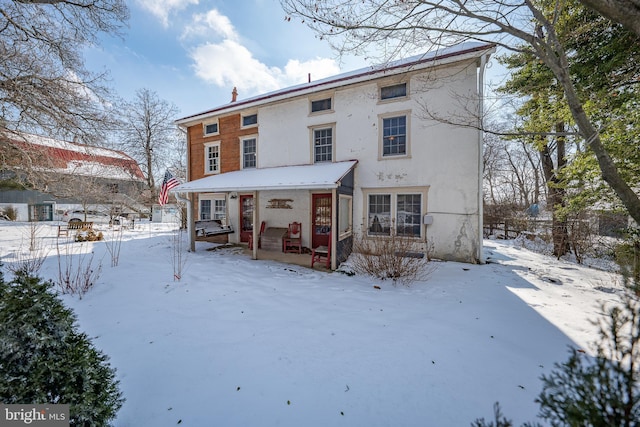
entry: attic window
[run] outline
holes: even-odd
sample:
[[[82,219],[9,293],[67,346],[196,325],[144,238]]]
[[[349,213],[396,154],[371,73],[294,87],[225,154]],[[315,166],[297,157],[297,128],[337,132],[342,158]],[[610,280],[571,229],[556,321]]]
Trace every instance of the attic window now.
[[[209,124],[205,124],[204,127],[204,135],[209,135],[216,134],[219,132],[218,129],[218,123],[211,123]]]
[[[396,84],[396,85],[381,87],[380,92],[380,100],[384,100],[403,97],[407,97],[407,87],[406,83]]]
[[[252,115],[247,115],[242,117],[242,125],[243,127],[255,125],[257,124],[258,120],[257,114],[250,114]]]
[[[330,110],[332,109],[332,98],[325,98],[327,99],[316,100],[311,102],[311,111],[312,113]]]

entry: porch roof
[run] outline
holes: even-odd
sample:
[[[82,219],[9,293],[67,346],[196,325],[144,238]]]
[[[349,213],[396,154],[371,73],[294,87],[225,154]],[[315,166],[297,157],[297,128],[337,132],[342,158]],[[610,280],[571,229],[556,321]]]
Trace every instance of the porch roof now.
[[[340,181],[356,166],[358,160],[351,160],[332,163],[328,162],[315,164],[251,169],[247,169],[214,175],[185,183],[173,188],[170,192],[179,193],[221,192],[242,191],[281,190],[307,190],[336,188],[340,185]]]

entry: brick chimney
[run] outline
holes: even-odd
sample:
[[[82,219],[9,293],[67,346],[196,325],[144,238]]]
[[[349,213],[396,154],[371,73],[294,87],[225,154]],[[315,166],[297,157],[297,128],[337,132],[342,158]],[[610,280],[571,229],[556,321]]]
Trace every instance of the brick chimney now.
[[[232,98],[231,102],[236,102],[237,100],[237,96],[238,94],[237,89],[238,88],[234,87],[232,93]]]

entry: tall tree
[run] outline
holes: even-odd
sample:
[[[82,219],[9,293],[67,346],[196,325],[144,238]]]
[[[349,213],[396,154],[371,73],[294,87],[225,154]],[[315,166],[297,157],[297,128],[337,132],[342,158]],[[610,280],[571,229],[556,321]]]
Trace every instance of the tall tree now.
[[[631,42],[634,37],[622,27],[577,3],[571,3],[556,22],[556,31],[563,44],[573,52],[569,60],[569,68],[576,81],[580,82],[580,95],[585,101],[585,109],[601,130],[600,134],[604,146],[619,168],[620,175],[634,189],[640,182],[640,165],[638,159],[638,142],[640,138],[640,122],[630,106],[639,104],[640,94],[637,82],[640,75],[640,44]],[[537,133],[534,144],[540,152],[549,194],[549,206],[553,207],[554,233],[554,251],[558,256],[564,253],[568,240],[566,217],[569,212],[575,212],[606,199],[605,187],[599,185],[594,172],[598,167],[591,151],[583,149],[581,141],[571,136],[574,126],[562,89],[549,69],[543,66],[528,52],[520,52],[500,59],[513,73],[502,89],[503,92],[519,95],[524,101],[517,112],[524,119],[520,131]],[[568,143],[572,150],[565,149]],[[569,150],[571,158],[566,157]]]
[[[184,136],[173,123],[179,111],[175,105],[159,97],[157,93],[146,88],[137,91],[133,100],[125,103],[122,109],[123,135],[121,146],[123,150],[138,162],[145,177],[149,196],[148,203],[154,203],[157,197],[156,178],[163,174],[166,168],[180,163],[180,159],[175,159],[184,153],[182,148]]]
[[[49,136],[88,139],[105,118],[100,102],[108,92],[105,84],[104,75],[97,75],[86,70],[81,52],[87,47],[96,44],[100,33],[118,35],[128,19],[128,11],[124,0],[68,0],[32,1],[0,0],[0,94],[0,130],[46,130]]]
[[[0,0],[0,99],[0,170],[23,170],[31,164],[30,153],[10,141],[20,138],[19,132],[41,133],[47,136],[92,143],[96,141],[96,136],[104,136],[103,129],[109,118],[103,103],[108,96],[105,75],[91,73],[85,69],[82,51],[88,46],[97,44],[99,34],[119,35],[128,18],[128,10],[124,0],[60,0],[36,1]]]
[[[616,163],[602,141],[597,120],[587,113],[585,106],[590,100],[585,96],[584,85],[570,68],[570,58],[573,54],[558,36],[556,26],[571,2],[554,2],[550,0],[509,0],[497,2],[486,0],[470,2],[463,0],[329,0],[321,2],[314,0],[281,0],[285,12],[294,17],[299,17],[322,38],[328,39],[332,46],[340,52],[367,52],[372,45],[383,46],[386,53],[397,54],[409,50],[434,48],[470,39],[494,43],[510,51],[527,53],[548,68],[564,95],[563,100],[580,135],[586,142],[595,155],[602,177],[615,192],[632,217],[640,224],[640,198],[621,174]],[[637,147],[639,140],[627,141]]]

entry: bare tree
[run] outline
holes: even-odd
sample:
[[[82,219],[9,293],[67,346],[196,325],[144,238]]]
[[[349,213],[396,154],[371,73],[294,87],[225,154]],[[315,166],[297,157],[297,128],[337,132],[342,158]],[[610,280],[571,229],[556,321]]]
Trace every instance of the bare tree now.
[[[86,71],[81,53],[86,47],[96,44],[100,33],[119,35],[128,17],[128,10],[124,0],[70,0],[32,1],[0,0],[0,99],[0,131],[6,132],[15,130],[44,132],[48,135],[72,139],[77,138],[87,142],[93,141],[107,118],[102,103],[108,94],[103,74],[94,74]]]
[[[149,190],[150,198],[147,202],[152,204],[157,195],[156,186],[156,177],[163,173],[165,168],[183,162],[180,158],[184,152],[183,145],[184,134],[180,132],[173,123],[179,111],[175,105],[159,98],[157,93],[149,89],[144,88],[137,91],[133,101],[125,103],[122,116],[123,136],[121,143],[121,148],[138,162],[145,177],[147,189]]]
[[[0,0],[0,110],[0,169],[14,172],[13,177],[25,183],[28,187],[46,191],[56,178],[46,171],[56,167],[54,159],[29,145],[23,137],[24,132],[43,134],[47,136],[95,144],[104,134],[104,128],[110,124],[105,102],[109,96],[104,74],[94,74],[86,71],[81,53],[86,47],[96,44],[100,33],[119,35],[128,18],[128,11],[124,0],[25,1]]]
[[[602,177],[615,192],[634,219],[640,224],[640,198],[622,177],[609,153],[602,143],[597,127],[585,111],[584,102],[579,93],[577,84],[570,71],[568,54],[556,33],[555,26],[563,11],[564,2],[542,2],[506,0],[498,2],[486,0],[470,2],[463,0],[438,0],[434,1],[416,0],[331,0],[320,2],[313,0],[280,0],[285,12],[294,17],[299,17],[322,38],[326,38],[338,52],[368,53],[368,48],[372,46],[380,47],[386,58],[417,49],[428,50],[470,39],[492,43],[514,52],[530,52],[553,73],[558,83],[562,87],[569,110],[579,132],[596,156]]]
[[[499,137],[493,134],[487,134],[485,140],[483,155],[485,196],[487,203],[493,205],[506,204],[519,207],[523,210],[533,204],[539,204],[544,198],[544,185],[542,178],[540,159],[531,145],[521,138],[512,140]]]

